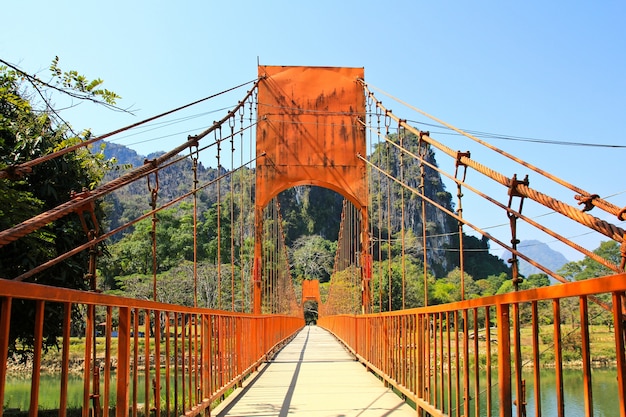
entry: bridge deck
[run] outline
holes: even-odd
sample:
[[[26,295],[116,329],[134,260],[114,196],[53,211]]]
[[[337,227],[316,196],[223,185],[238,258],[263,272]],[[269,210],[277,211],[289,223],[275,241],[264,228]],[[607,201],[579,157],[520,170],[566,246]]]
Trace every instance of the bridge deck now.
[[[415,416],[415,411],[370,373],[345,350],[330,333],[316,326],[307,326],[268,363],[261,368],[242,389],[235,392],[210,414],[218,417],[235,416],[311,416],[320,417],[324,416],[361,417],[390,416],[394,417]]]

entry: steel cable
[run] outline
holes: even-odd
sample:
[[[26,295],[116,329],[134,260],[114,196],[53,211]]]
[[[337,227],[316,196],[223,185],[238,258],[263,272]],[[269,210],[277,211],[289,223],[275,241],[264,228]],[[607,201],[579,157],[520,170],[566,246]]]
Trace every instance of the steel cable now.
[[[451,175],[435,165],[414,154],[408,149],[402,150],[410,156],[421,161],[430,168],[445,176],[459,185],[463,185],[468,189],[493,204],[501,208],[511,215],[515,216],[523,220],[547,234],[562,242],[581,253],[617,273],[623,271],[616,265],[585,248],[584,248],[568,239],[549,229],[530,218],[510,208],[475,188],[466,182]],[[389,139],[385,138],[392,146],[399,147],[399,145]]]
[[[203,132],[195,136],[190,136],[186,142],[173,149],[159,157],[152,160],[124,175],[104,185],[97,188],[81,199],[73,199],[61,204],[56,207],[29,219],[17,225],[0,232],[0,247],[4,246],[70,213],[87,203],[95,202],[95,200],[104,196],[126,185],[147,175],[162,164],[186,149],[192,146],[197,146],[198,141],[218,128],[237,112],[242,105],[246,102],[258,85],[258,80],[251,91],[250,90],[242,101],[222,119],[216,122],[209,128]]]
[[[96,142],[117,134],[131,129],[165,116],[192,106],[239,88],[255,81],[254,89],[258,84],[258,80],[252,80],[247,82],[215,94],[206,97],[146,119],[91,139],[84,141],[80,143],[48,154],[27,162],[0,170],[0,179],[9,177],[9,171],[20,172],[26,172],[32,169],[32,167],[44,162],[51,160],[78,149],[84,147],[88,146]]]
[[[593,229],[618,242],[622,242],[625,231],[614,225],[577,209],[569,205],[531,188],[523,184],[519,183],[515,185],[515,191],[521,195],[529,198],[581,224]],[[508,188],[512,187],[513,183],[511,179],[465,156],[460,156],[459,161],[501,184]],[[456,159],[457,152],[433,139],[427,134],[405,123],[400,123],[403,127],[415,134],[421,139],[452,157]],[[374,98],[376,105],[381,107],[386,113],[390,117],[400,122],[401,120],[384,107],[379,101]]]
[[[583,204],[590,204],[618,217],[620,220],[624,210],[600,198],[596,195],[592,194],[549,173],[500,149],[486,142],[431,115],[375,87],[374,88],[378,91],[413,110],[462,135],[524,166],[579,194],[576,198]],[[372,94],[364,80],[359,80],[368,94]],[[380,102],[375,99],[378,105]]]

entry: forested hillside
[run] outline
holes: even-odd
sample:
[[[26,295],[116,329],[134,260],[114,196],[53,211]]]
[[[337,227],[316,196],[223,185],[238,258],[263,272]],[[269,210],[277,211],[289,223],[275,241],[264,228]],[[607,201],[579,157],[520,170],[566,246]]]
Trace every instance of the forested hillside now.
[[[405,254],[408,267],[415,278],[412,305],[419,305],[424,296],[421,281],[423,257],[422,226],[425,221],[427,232],[428,271],[434,281],[446,277],[458,267],[458,224],[455,220],[427,204],[426,219],[422,219],[422,199],[413,193],[404,191],[395,183],[372,173],[370,183],[372,231],[375,262],[399,263],[398,241],[402,218],[400,202],[404,200]],[[310,186],[298,186],[283,192],[279,196],[286,245],[290,248],[292,268],[296,279],[318,279],[322,282],[329,280],[340,225],[343,197],[331,190]],[[121,233],[109,245],[109,256],[101,262],[105,288],[126,290],[143,288],[143,297],[149,298],[149,286],[141,284],[152,271],[151,233],[152,223],[148,218]],[[158,217],[158,272],[167,275],[168,271],[181,279],[180,268],[193,259],[193,232],[192,205],[190,199],[159,212]],[[396,149],[380,144],[369,157],[398,177],[401,163],[405,180],[411,188],[419,189],[423,169],[425,194],[442,206],[454,210],[451,195],[445,188],[437,172],[399,154]],[[216,276],[209,265],[219,259],[223,262],[230,262],[230,243],[225,240],[218,246],[216,230],[218,193],[216,186],[203,188],[198,197],[198,244],[201,269],[207,276]],[[151,209],[151,189],[155,188],[156,177],[151,176],[149,180],[138,181],[111,195],[106,201],[108,230],[114,229],[136,218]],[[242,178],[252,178],[253,170],[245,168],[220,180],[220,190],[222,226],[229,225],[229,203],[232,198],[233,216],[253,216],[253,190],[244,188]],[[509,274],[509,269],[500,259],[488,253],[488,241],[464,235],[464,247],[471,249],[465,259],[466,273],[478,279]],[[163,170],[158,175],[157,206],[161,205],[191,189],[194,179],[192,160],[188,158]],[[106,158],[115,157],[120,171],[138,166],[157,155],[142,156],[123,146],[108,143],[105,150]],[[436,166],[435,154],[427,145],[420,149],[417,138],[406,134],[403,143],[415,154],[422,153],[427,161]],[[391,276],[378,276],[374,267],[374,286],[380,294],[393,290],[397,280]],[[198,184],[205,184],[218,177],[217,169],[204,167],[200,162],[197,167]],[[238,254],[250,248],[253,230],[248,230],[248,242],[237,243]],[[215,298],[214,289],[205,293],[203,301],[210,305]],[[119,171],[108,174],[110,178],[121,175]],[[222,248],[223,253],[217,254],[217,246]],[[395,304],[382,309],[396,308]]]

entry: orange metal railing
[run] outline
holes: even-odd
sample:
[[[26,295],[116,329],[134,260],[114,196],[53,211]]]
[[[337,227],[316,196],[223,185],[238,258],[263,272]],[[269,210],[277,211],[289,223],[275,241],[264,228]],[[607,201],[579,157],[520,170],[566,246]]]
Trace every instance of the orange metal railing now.
[[[80,347],[78,362],[82,363],[83,393],[82,404],[78,405],[84,417],[91,415],[107,416],[114,412],[116,416],[161,415],[184,415],[191,416],[207,412],[213,402],[224,397],[230,389],[240,384],[269,355],[287,341],[305,324],[302,318],[286,316],[260,316],[178,306],[46,286],[2,280],[0,286],[0,404],[5,404],[5,395],[12,304],[32,300],[36,312],[32,335],[35,342],[33,360],[29,415],[38,415],[41,374],[43,328],[47,318],[44,313],[47,304],[63,305],[63,335],[59,341],[61,373],[58,377],[59,416],[65,416],[69,407],[77,407],[68,403],[67,387],[72,357],[76,352],[70,345],[78,343]],[[71,338],[70,328],[84,328],[78,338]],[[71,318],[77,310],[85,311],[78,324]],[[94,325],[104,328],[94,338]]]
[[[417,405],[418,415],[449,416],[525,416],[528,409],[533,411],[532,415],[542,415],[541,396],[553,397],[557,416],[570,415],[564,400],[563,367],[571,363],[564,359],[566,352],[576,363],[577,381],[583,385],[585,415],[593,416],[592,368],[603,343],[615,350],[614,365],[617,396],[615,407],[622,417],[626,416],[626,376],[624,312],[624,300],[626,288],[626,273],[612,276],[430,307],[376,314],[322,317],[317,324],[333,332],[366,366]],[[541,369],[554,366],[554,382],[548,381],[552,388],[548,390],[541,380]],[[534,398],[529,404],[526,396]]]

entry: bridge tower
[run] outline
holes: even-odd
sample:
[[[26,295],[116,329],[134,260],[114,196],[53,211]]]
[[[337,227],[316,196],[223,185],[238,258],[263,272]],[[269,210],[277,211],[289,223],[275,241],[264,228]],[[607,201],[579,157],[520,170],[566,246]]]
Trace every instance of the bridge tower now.
[[[369,305],[371,273],[367,250],[369,244],[367,211],[368,199],[366,163],[357,157],[366,155],[366,137],[364,127],[361,122],[365,120],[365,94],[357,80],[365,77],[363,68],[290,66],[258,66],[258,74],[261,79],[258,89],[258,123],[256,137],[256,149],[255,234],[253,288],[254,313],[261,314],[263,210],[268,203],[283,190],[300,185],[313,185],[328,188],[342,195],[356,207],[360,214],[360,255],[363,311],[367,311]]]

